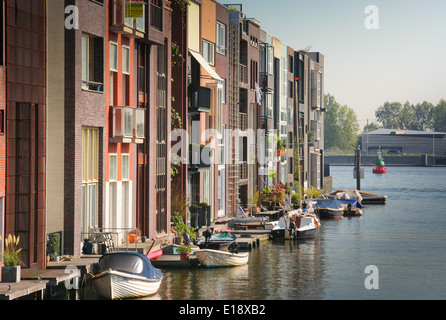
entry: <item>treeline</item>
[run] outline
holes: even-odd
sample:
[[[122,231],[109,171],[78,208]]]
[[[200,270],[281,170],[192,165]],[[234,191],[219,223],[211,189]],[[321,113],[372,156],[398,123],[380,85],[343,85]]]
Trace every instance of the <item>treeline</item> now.
[[[363,132],[370,132],[380,128],[409,130],[426,131],[446,132],[446,100],[442,99],[435,105],[426,101],[416,104],[412,104],[407,101],[404,105],[398,102],[386,102],[375,111],[377,123],[373,122],[367,125],[363,128]],[[326,94],[324,99],[325,113],[324,124],[325,122],[324,148],[327,150],[336,150],[345,151],[355,149],[360,142],[360,126],[355,111],[347,106],[343,105],[336,101],[335,97],[330,94]]]
[[[383,128],[390,129],[399,129],[410,130],[427,131],[446,132],[446,100],[442,99],[435,105],[429,102],[423,101],[422,103],[412,104],[408,102],[404,103],[404,105],[399,102],[386,102],[375,111],[375,115],[378,122],[380,122]]]

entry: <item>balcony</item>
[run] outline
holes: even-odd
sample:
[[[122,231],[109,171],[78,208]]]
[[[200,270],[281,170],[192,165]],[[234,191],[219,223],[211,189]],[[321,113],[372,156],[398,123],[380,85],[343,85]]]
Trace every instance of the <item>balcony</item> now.
[[[145,117],[146,109],[141,108],[123,107],[113,107],[113,112],[112,135],[109,142],[116,143],[135,143],[139,144],[144,142],[145,136]]]
[[[131,38],[143,38],[145,33],[145,17],[146,13],[145,6],[144,2],[137,2],[126,0],[113,0],[111,5],[110,18],[110,30],[113,32],[124,35]]]
[[[269,74],[265,72],[261,72],[259,76],[260,88],[261,88],[263,92],[272,92],[274,89],[274,76]]]
[[[202,87],[198,87],[198,89],[190,93],[190,101],[189,112],[192,113],[206,112],[210,112],[211,104],[211,90],[210,88]]]

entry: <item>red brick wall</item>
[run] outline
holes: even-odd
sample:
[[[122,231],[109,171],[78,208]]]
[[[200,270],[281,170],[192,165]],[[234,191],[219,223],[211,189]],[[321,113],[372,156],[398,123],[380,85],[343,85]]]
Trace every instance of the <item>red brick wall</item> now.
[[[45,104],[46,41],[45,14],[45,0],[25,1],[6,1],[6,16],[10,18],[6,22],[7,44],[7,70],[7,160],[5,227],[6,234],[11,233],[20,236],[20,245],[23,249],[22,254],[22,259],[27,267],[34,268],[40,268],[44,267],[45,247]]]

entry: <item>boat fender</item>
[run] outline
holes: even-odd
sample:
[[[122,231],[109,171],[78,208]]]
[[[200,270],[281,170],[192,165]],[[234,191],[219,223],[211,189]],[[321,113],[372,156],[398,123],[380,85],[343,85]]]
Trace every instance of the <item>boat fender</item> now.
[[[319,229],[319,225],[315,217],[313,217],[315,224],[317,229]]]

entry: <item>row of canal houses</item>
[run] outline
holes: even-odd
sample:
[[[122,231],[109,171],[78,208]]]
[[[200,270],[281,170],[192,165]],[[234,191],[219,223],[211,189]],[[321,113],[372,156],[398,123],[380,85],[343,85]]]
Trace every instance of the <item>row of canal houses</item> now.
[[[133,0],[1,0],[0,101],[0,235],[19,234],[23,260],[27,268],[44,268],[48,235],[57,234],[61,237],[60,254],[80,256],[83,241],[92,227],[117,231],[119,235],[133,227],[149,238],[167,240],[173,238],[170,226],[172,210],[184,210],[189,220],[188,206],[204,202],[210,207],[209,221],[214,222],[237,216],[239,208],[248,209],[258,205],[253,201],[256,192],[280,183],[294,187],[300,181],[302,186],[324,187],[323,152],[323,99],[324,57],[320,53],[295,50],[264,30],[257,19],[246,16],[241,5],[220,3],[213,0]],[[277,139],[283,144],[285,151],[277,152]]]

